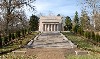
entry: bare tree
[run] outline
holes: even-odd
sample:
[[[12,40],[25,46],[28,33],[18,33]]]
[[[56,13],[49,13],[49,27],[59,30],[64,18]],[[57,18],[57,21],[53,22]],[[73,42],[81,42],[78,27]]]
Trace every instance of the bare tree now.
[[[8,25],[11,32],[25,28],[24,29],[27,27],[28,20],[24,11],[22,10],[18,11],[15,11],[14,14],[15,18],[14,16],[13,20],[10,21]]]
[[[82,0],[81,2],[82,6],[82,10],[83,9],[92,15],[97,14],[95,13],[100,13],[100,0]]]
[[[21,28],[26,28],[27,26],[27,22],[28,20],[24,11],[22,10],[19,12],[17,12],[17,18],[20,19],[21,24],[23,27]]]
[[[85,0],[81,2],[83,10],[87,11],[89,14],[90,12],[90,14],[92,17],[94,25],[94,29],[100,31],[100,0]]]
[[[3,35],[4,31],[5,27],[4,28],[5,24],[5,22],[1,17],[0,20],[0,31]]]
[[[14,16],[15,18],[14,11],[22,8],[25,6],[27,6],[34,10],[34,5],[33,7],[31,3],[32,3],[36,0],[0,0],[0,7],[1,13],[3,16],[3,18],[6,22],[6,34],[9,32],[8,27],[9,22],[12,20],[13,20]]]

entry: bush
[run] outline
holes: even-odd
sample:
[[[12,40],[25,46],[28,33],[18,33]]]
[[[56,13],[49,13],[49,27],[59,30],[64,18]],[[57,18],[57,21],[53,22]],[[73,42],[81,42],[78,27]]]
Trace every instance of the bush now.
[[[27,29],[22,29],[22,33],[23,35],[27,34]]]
[[[14,33],[11,34],[11,35],[11,36],[14,41],[15,37]]]
[[[84,32],[82,28],[81,35],[84,36]]]
[[[11,33],[9,33],[9,41],[11,41]]]
[[[15,37],[16,38],[18,38],[17,33],[17,32],[16,30]]]
[[[78,33],[79,25],[75,25],[73,28],[74,33]]]
[[[20,31],[18,31],[18,37],[22,36],[21,35]]]
[[[89,31],[88,30],[87,35],[88,39],[92,38],[91,37],[91,32]]]
[[[84,37],[88,38],[86,37],[89,37],[87,35],[87,31],[84,32]]]
[[[99,38],[98,42],[100,43],[100,36],[99,34]]]
[[[91,39],[94,40],[95,38],[95,34],[92,30],[91,35]]]
[[[28,31],[28,34],[31,34],[31,29],[29,27],[27,31]]]
[[[7,44],[8,42],[8,37],[6,35],[4,38],[4,44]]]
[[[99,36],[98,32],[95,36],[95,41],[98,42],[99,42],[100,38],[99,40]]]
[[[79,27],[78,29],[78,33],[81,35],[83,35],[84,31],[83,31],[82,27]]]
[[[27,29],[25,29],[25,35],[27,33]]]
[[[0,47],[2,47],[2,39],[0,34]]]
[[[16,38],[20,37],[21,35],[20,36],[20,31],[16,31]]]
[[[81,28],[79,27],[77,31],[77,33],[81,35]]]
[[[22,29],[22,36],[25,37],[25,31],[26,30]]]

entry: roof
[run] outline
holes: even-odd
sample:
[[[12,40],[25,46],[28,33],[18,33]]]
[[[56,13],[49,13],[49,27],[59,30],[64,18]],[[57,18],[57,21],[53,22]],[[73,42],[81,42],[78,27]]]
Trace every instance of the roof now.
[[[50,19],[50,20],[54,19],[52,20],[57,19],[55,20],[59,19],[62,19],[62,17],[60,16],[41,16],[40,19],[46,20]]]

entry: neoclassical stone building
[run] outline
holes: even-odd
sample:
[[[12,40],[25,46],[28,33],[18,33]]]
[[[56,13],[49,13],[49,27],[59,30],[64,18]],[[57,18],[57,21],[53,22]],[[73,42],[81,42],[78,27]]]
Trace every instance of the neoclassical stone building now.
[[[39,20],[39,31],[43,32],[44,31],[62,31],[63,29],[63,20],[61,16],[41,16]]]

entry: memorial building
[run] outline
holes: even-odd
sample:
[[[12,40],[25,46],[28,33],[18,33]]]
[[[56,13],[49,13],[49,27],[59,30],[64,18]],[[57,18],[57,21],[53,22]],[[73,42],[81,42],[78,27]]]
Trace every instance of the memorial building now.
[[[44,31],[63,31],[63,20],[61,16],[41,16],[39,20],[39,31],[43,32]]]

